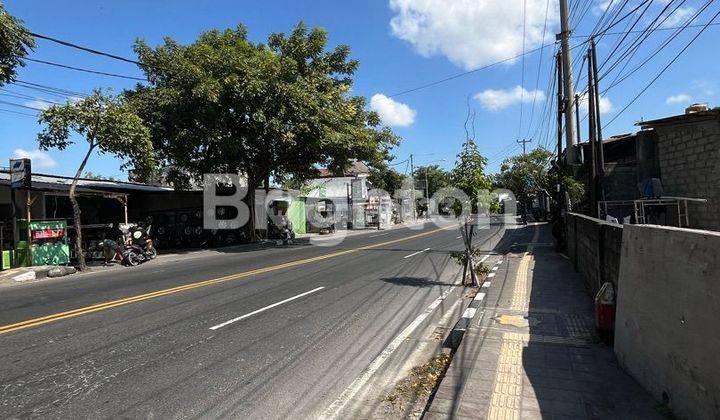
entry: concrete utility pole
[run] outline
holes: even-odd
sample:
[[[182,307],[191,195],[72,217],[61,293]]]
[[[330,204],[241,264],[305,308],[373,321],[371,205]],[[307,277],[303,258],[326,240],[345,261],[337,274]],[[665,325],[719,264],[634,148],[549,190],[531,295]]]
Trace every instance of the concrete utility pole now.
[[[524,139],[520,140],[516,140],[516,141],[518,144],[522,144],[523,151],[523,155],[527,154],[526,153],[526,144],[532,142],[532,139]]]
[[[564,98],[565,129],[566,147],[566,164],[573,164],[577,162],[574,148],[576,132],[574,110],[572,103],[574,96],[574,92],[572,80],[572,71],[569,39],[571,31],[569,15],[568,0],[560,0],[561,33],[560,36],[562,56],[562,67]]]
[[[409,159],[410,162],[411,178],[412,185],[411,190],[411,202],[412,208],[413,220],[417,220],[416,204],[415,195],[415,186],[414,169],[413,154],[410,154]]]

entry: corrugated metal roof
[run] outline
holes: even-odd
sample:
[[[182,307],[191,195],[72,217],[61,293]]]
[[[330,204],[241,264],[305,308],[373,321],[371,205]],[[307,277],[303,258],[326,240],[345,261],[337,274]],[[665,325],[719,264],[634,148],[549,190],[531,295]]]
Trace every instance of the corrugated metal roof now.
[[[659,119],[637,122],[635,125],[641,126],[643,128],[647,128],[659,125],[678,123],[682,123],[716,119],[720,118],[720,109],[716,108],[711,110],[677,115]]]
[[[128,182],[90,179],[82,178],[78,180],[78,187],[88,191],[102,191],[123,192],[127,193],[136,192],[153,192],[162,193],[174,191],[173,188]],[[60,191],[67,191],[72,183],[73,178],[46,174],[32,173],[32,180],[33,188],[48,190],[56,189]],[[0,171],[0,184],[10,185],[10,174],[6,171]]]

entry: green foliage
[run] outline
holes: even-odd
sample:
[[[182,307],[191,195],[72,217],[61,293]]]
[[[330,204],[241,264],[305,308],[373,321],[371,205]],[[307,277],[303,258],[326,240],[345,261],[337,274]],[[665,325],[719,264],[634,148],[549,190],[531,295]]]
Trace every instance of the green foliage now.
[[[431,198],[439,189],[452,185],[452,181],[450,173],[446,171],[437,165],[430,165],[426,166],[420,166],[416,168],[414,173],[415,179],[423,184],[427,178],[428,184],[428,194]]]
[[[390,166],[384,161],[376,163],[370,167],[370,174],[368,179],[372,184],[374,188],[381,189],[389,193],[391,197],[394,195],[395,191],[401,188],[403,181],[406,177]]]
[[[490,189],[492,184],[484,172],[487,163],[487,159],[481,155],[474,140],[467,139],[457,157],[456,164],[450,174],[451,179],[454,186],[460,189],[468,195],[474,204],[477,203],[481,193]]]
[[[78,102],[67,102],[66,104],[53,106],[42,112],[39,117],[39,122],[46,125],[44,130],[38,134],[39,147],[44,150],[52,148],[63,150],[74,143],[71,137],[71,132],[76,132],[86,139],[89,145],[88,156],[95,148],[101,153],[107,153],[126,161],[122,169],[130,167],[137,173],[151,173],[155,163],[148,129],[144,125],[141,119],[127,105],[116,98],[105,94],[100,90],[95,90],[91,95]],[[82,167],[78,174],[82,174]]]
[[[554,191],[552,178],[547,174],[550,168],[550,161],[553,155],[551,151],[541,147],[539,147],[526,154],[516,155],[507,159],[501,164],[500,171],[494,178],[493,182],[495,188],[504,188],[513,192],[520,203],[527,203],[537,194],[542,191]]]
[[[571,204],[574,206],[578,204],[584,200],[585,196],[585,185],[581,182],[569,176],[563,176],[563,183],[565,190],[569,194]]]
[[[450,253],[450,257],[457,262],[460,266],[464,266],[467,260],[467,255],[465,251],[454,251]],[[489,266],[482,262],[478,262],[474,267],[475,273],[482,276],[488,274],[491,270]],[[480,248],[472,246],[471,250],[471,254],[473,261],[477,261],[478,258],[482,256],[482,252]]]
[[[251,190],[270,177],[280,184],[291,178],[297,183],[316,176],[319,165],[340,173],[353,158],[372,164],[388,158],[389,150],[400,141],[387,127],[381,127],[378,115],[367,111],[364,98],[349,95],[353,75],[358,65],[357,61],[349,59],[350,51],[344,44],[326,52],[327,32],[319,28],[310,30],[300,22],[289,35],[277,33],[270,35],[266,44],[250,42],[245,26],[222,31],[214,30],[203,33],[191,45],[181,45],[168,37],[160,47],[152,48],[140,39],[134,47],[151,86],[139,86],[125,94],[142,118],[149,124],[154,147],[162,163],[174,167],[167,177],[176,187],[186,186],[191,178],[199,179],[204,173],[230,172],[246,174]]]
[[[35,40],[27,31],[23,26],[23,22],[7,13],[2,4],[0,2],[0,86],[12,81],[16,74],[17,67],[24,65],[23,59],[27,56],[28,52],[35,47]]]

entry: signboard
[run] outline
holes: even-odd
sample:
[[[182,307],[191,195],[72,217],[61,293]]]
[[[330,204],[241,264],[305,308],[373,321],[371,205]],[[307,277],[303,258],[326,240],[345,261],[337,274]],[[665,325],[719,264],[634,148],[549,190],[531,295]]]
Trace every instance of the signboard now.
[[[31,160],[24,158],[22,159],[10,159],[11,189],[22,188],[31,188]]]

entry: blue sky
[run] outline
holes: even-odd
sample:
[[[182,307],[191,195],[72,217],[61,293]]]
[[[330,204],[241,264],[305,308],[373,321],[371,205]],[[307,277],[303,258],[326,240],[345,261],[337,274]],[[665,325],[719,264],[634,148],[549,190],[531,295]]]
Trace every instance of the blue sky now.
[[[417,91],[389,98],[394,94],[514,56],[523,50],[523,4],[528,5],[525,14],[525,50],[530,50],[543,44],[542,29],[546,28],[545,42],[552,42],[558,29],[557,0],[406,0],[208,1],[78,1],[6,0],[4,5],[10,13],[22,19],[31,31],[134,59],[131,46],[138,36],[155,46],[167,35],[182,43],[192,42],[202,30],[246,24],[254,41],[264,41],[269,33],[289,31],[298,20],[328,29],[331,45],[347,43],[360,63],[352,93],[364,96],[404,140],[394,152],[400,162],[413,152],[417,164],[435,162],[451,168],[465,135],[463,127],[468,99],[475,112],[476,139],[482,153],[490,158],[489,171],[496,171],[504,157],[519,152],[515,139],[534,135],[548,92],[552,46],[545,49],[537,87],[539,52],[527,55],[524,63],[519,59]],[[717,52],[720,26],[710,26],[684,54],[642,97],[603,131],[606,136],[633,131],[635,121],[678,114],[691,102],[707,102],[712,106],[720,106],[720,56]],[[5,162],[18,152],[34,155],[34,171],[73,175],[81,158],[83,143],[61,152],[53,150],[47,155],[37,154],[36,136],[41,127],[29,116],[0,112],[0,159]],[[621,84],[610,90],[604,100],[603,121],[609,121],[660,71],[700,28],[688,28],[646,65]],[[96,87],[111,87],[117,92],[134,85],[132,81],[56,68],[35,62],[20,70],[18,79],[85,93]],[[133,65],[93,55],[40,40],[32,58],[127,75],[142,75]],[[583,19],[575,23],[575,35],[589,34],[611,0],[578,0],[578,10],[590,6]],[[60,99],[15,85],[6,85],[0,93],[0,100],[37,107],[43,103],[7,95],[20,94],[45,99]],[[636,29],[643,29],[670,1],[672,11],[681,1],[655,0],[642,17],[638,11],[611,31],[622,31],[633,18],[640,18]],[[119,162],[108,156],[93,156],[87,168],[90,172],[124,179]],[[650,54],[672,31],[657,31],[641,46],[626,71]],[[672,27],[683,24],[704,2],[688,0],[663,25]],[[611,52],[619,36],[607,35],[598,45],[600,63]],[[720,9],[720,5],[712,4],[692,22],[703,25]],[[0,108],[26,113],[33,111],[0,103]],[[546,136],[538,135],[529,146],[534,147]],[[548,24],[545,28],[545,10],[549,4]],[[606,87],[616,74],[612,72],[606,79]],[[577,47],[574,55],[584,53],[584,47]],[[577,45],[584,37],[572,38]],[[533,96],[537,102],[531,114]]]

